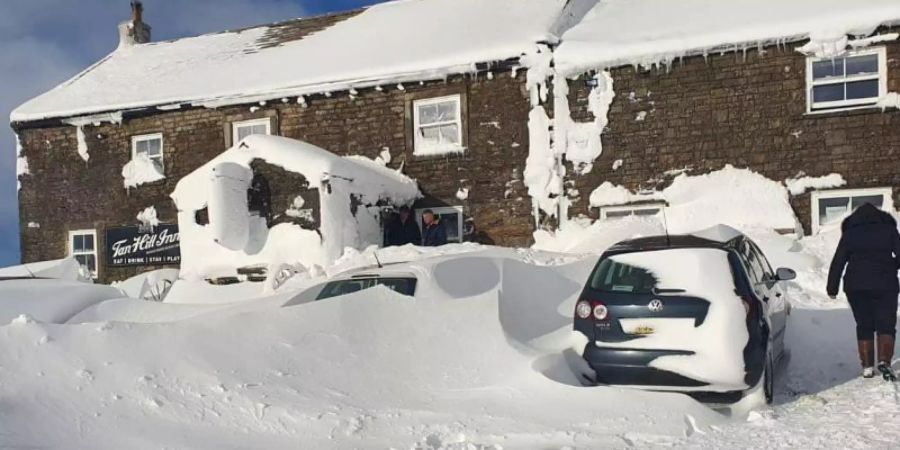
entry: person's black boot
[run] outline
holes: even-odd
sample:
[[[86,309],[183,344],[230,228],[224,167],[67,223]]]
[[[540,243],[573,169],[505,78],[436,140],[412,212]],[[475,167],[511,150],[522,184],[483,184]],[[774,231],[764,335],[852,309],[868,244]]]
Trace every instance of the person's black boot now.
[[[874,340],[858,340],[858,351],[861,364],[863,371],[862,373],[864,378],[870,378],[874,377],[875,344]]]
[[[879,363],[877,367],[878,370],[882,375],[885,381],[897,382],[897,377],[891,366],[892,360],[894,353],[895,337],[891,335],[878,335],[878,355]]]

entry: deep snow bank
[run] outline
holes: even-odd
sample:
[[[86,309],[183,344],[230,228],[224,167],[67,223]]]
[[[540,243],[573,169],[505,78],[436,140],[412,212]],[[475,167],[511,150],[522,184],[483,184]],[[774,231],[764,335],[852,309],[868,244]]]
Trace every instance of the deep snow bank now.
[[[161,446],[199,448],[459,448],[495,445],[505,448],[562,447],[617,447],[623,443],[676,437],[722,419],[685,396],[603,388],[583,388],[560,376],[560,350],[573,345],[569,313],[559,309],[578,289],[580,282],[560,275],[545,277],[548,268],[485,255],[435,259],[432,297],[414,300],[377,288],[330,300],[286,308],[261,308],[236,314],[218,313],[168,325],[100,324],[58,326],[22,323],[0,328],[0,362],[6,381],[0,387],[0,443],[9,446],[29,445],[45,448],[157,448]],[[583,267],[568,267],[559,274],[584,274]],[[459,294],[464,290],[475,295],[465,298],[438,294],[442,291]],[[477,287],[459,285],[459,279],[478,280]]]

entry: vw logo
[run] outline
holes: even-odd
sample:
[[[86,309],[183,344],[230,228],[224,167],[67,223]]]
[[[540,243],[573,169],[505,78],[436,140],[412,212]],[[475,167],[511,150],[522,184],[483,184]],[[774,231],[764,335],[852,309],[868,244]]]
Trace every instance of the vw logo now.
[[[655,299],[650,301],[648,305],[648,309],[652,312],[659,312],[663,310],[664,309],[664,305],[662,301],[658,299]]]

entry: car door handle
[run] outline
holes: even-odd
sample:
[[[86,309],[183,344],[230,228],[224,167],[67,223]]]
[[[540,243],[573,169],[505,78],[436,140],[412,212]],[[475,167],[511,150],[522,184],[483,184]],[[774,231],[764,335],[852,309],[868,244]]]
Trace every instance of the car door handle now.
[[[777,298],[781,298],[783,294],[779,292],[780,293],[776,293],[775,295]]]

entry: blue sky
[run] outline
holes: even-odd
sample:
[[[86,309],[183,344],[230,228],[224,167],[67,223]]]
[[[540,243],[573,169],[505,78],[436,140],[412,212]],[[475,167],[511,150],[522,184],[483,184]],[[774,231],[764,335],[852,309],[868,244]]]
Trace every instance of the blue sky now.
[[[0,5],[0,109],[6,122],[0,129],[0,267],[19,263],[19,249],[16,182],[15,138],[8,124],[9,112],[20,104],[64,81],[114,49],[118,43],[116,25],[130,15],[129,0],[1,0]],[[154,40],[163,40],[336,11],[346,10],[377,3],[384,0],[144,0],[146,22],[152,26]]]

